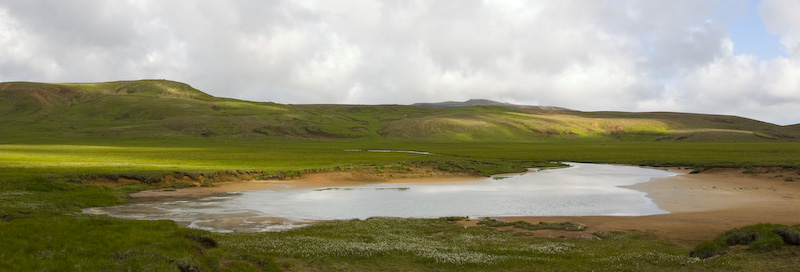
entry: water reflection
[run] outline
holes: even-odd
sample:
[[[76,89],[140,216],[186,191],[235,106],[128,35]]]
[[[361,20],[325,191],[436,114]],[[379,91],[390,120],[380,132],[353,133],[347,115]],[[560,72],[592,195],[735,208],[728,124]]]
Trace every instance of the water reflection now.
[[[654,177],[674,176],[673,172],[629,166],[570,163],[570,168],[551,169],[499,179],[489,178],[477,181],[433,184],[381,184],[365,186],[316,188],[308,189],[251,191],[196,200],[166,201],[151,203],[138,203],[113,207],[95,208],[86,212],[105,213],[119,217],[139,219],[170,219],[188,226],[216,231],[258,231],[287,229],[308,224],[314,220],[347,219],[380,216],[434,218],[445,216],[574,216],[597,215],[647,215],[667,213],[660,209],[642,192],[619,187],[648,181]]]

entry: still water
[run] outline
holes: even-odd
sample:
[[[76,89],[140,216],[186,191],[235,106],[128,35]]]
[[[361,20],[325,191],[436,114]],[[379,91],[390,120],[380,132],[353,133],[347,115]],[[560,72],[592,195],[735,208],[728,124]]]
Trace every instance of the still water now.
[[[585,216],[590,215],[635,216],[668,213],[656,206],[643,192],[620,187],[648,181],[652,178],[677,175],[669,171],[627,166],[575,163],[569,163],[570,167],[543,170],[504,177],[462,182],[389,184],[298,189],[251,191],[197,199],[128,204],[119,206],[87,209],[91,213],[101,213],[119,217],[137,219],[169,219],[191,227],[223,232],[240,231],[265,231],[286,229],[306,225],[314,220],[366,218],[377,216],[432,218],[447,216]]]

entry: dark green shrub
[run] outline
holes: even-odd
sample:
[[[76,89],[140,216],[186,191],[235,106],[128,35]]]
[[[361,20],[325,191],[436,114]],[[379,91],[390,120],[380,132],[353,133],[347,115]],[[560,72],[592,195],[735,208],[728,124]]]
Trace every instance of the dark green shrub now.
[[[726,244],[730,246],[735,245],[747,245],[754,241],[758,238],[758,234],[756,232],[748,231],[744,231],[737,229],[734,231],[730,231],[722,236],[724,236],[723,240]]]
[[[609,232],[597,232],[593,233],[594,236],[602,240],[618,240],[626,238],[630,238],[639,234],[625,232],[621,231],[613,231]]]
[[[566,222],[558,222],[554,223],[540,222],[538,226],[539,226],[540,229],[552,229],[556,230],[577,231],[582,231],[586,229],[586,226],[582,224],[578,223]]]
[[[705,258],[721,254],[728,246],[741,245],[747,245],[749,250],[756,251],[769,251],[781,248],[784,244],[795,245],[800,245],[800,225],[790,226],[771,224],[757,224],[730,230],[717,236],[714,240],[705,242],[693,250],[689,255],[694,257]]]
[[[486,217],[476,224],[492,227],[500,227],[511,226],[522,229],[531,230],[541,230],[545,229],[554,230],[579,231],[582,231],[586,229],[585,225],[577,223],[567,222],[557,222],[555,223],[541,222],[538,224],[532,224],[528,222],[523,221],[507,222],[500,221]]]
[[[775,233],[781,237],[785,244],[792,245],[800,245],[800,225],[796,225],[791,227],[779,227],[773,230]]]
[[[301,176],[301,173],[298,171],[286,171],[284,175],[284,180],[285,178],[292,179],[297,178]]]
[[[748,245],[756,240],[776,235],[773,230],[781,226],[780,225],[768,224],[757,224],[734,229],[733,229],[724,233],[717,237],[717,240],[723,240],[728,246],[739,245]]]
[[[729,246],[722,241],[717,240],[707,241],[699,245],[693,250],[688,254],[693,257],[701,258],[705,259],[723,254],[727,251],[728,247]]]
[[[199,243],[205,248],[214,248],[218,247],[218,245],[217,241],[210,237],[196,234],[187,234],[183,236],[198,243]]]
[[[165,174],[158,172],[135,172],[133,173],[121,173],[99,174],[93,174],[81,176],[82,179],[105,178],[114,181],[118,181],[122,178],[139,181],[143,183],[150,184],[161,182]]]
[[[755,241],[754,241],[748,245],[749,250],[760,251],[768,251],[777,249],[781,248],[784,244],[784,242],[781,237],[776,234],[772,233],[772,234],[765,237],[761,237]]]
[[[481,225],[483,225],[491,227],[502,227],[510,225],[510,223],[508,223],[489,218],[490,217],[484,217],[476,224]]]

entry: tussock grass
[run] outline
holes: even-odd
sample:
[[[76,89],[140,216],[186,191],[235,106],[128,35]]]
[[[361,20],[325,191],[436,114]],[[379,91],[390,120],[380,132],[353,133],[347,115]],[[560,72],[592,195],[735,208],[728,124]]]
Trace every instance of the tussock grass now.
[[[501,227],[512,226],[516,228],[524,229],[529,230],[554,230],[577,231],[581,231],[586,230],[586,226],[582,224],[569,222],[557,222],[553,223],[543,222],[539,222],[538,224],[534,224],[527,222],[523,221],[507,222],[500,221],[486,217],[482,219],[476,224],[492,227]]]
[[[759,252],[770,252],[781,248],[785,245],[800,245],[800,225],[789,226],[774,224],[757,224],[729,230],[717,236],[714,240],[702,243],[689,254],[693,256],[703,258],[708,258],[724,254],[728,249],[728,247],[740,245],[747,246],[748,250]]]

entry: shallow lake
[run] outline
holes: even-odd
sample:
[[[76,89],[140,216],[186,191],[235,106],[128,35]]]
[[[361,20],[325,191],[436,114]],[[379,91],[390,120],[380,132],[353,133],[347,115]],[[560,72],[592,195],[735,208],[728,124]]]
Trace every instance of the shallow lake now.
[[[252,191],[195,199],[126,204],[120,206],[86,209],[87,213],[98,213],[133,219],[169,219],[188,226],[222,232],[239,231],[264,231],[285,229],[305,225],[315,220],[366,218],[376,216],[431,218],[447,216],[585,216],[589,215],[636,216],[668,213],[656,206],[643,192],[620,187],[648,181],[652,178],[677,175],[670,171],[628,166],[576,163],[569,163],[570,167],[549,169],[515,175],[462,182],[430,183],[401,183],[317,188]]]

